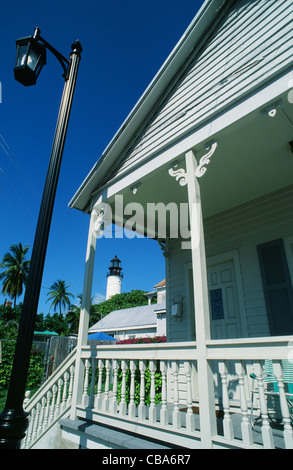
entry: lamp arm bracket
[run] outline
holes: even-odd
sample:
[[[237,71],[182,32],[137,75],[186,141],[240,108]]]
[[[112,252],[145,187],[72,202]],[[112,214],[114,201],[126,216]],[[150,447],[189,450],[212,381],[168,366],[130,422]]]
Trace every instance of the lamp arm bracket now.
[[[60,53],[51,45],[43,38],[40,36],[37,38],[44,43],[43,44],[57,59],[60,63],[64,71],[63,77],[64,77],[66,81],[68,77],[68,71],[70,63],[71,62]]]

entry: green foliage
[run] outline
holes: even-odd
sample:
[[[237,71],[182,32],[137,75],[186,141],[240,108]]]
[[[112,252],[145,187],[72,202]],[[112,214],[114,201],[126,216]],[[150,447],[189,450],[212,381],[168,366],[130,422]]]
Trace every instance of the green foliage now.
[[[145,374],[145,397],[144,401],[146,405],[150,404],[151,375],[148,364],[147,363]],[[162,381],[161,372],[157,369],[155,375],[155,403],[161,403],[161,389]],[[140,402],[140,373],[138,365],[135,372],[135,388],[134,403],[138,406]],[[128,405],[130,401],[130,391],[131,373],[129,369],[127,369],[126,374],[126,392],[125,396],[126,402]],[[118,402],[122,401],[121,400],[122,376],[122,370],[121,367],[118,372],[117,398]],[[159,360],[157,365],[158,367]]]
[[[62,311],[62,307],[64,308],[69,306],[70,302],[69,297],[73,297],[73,293],[68,292],[67,288],[71,287],[66,285],[65,280],[57,280],[51,285],[50,290],[48,294],[49,299],[46,301],[52,300],[50,307],[54,306],[54,311],[58,309],[59,307],[59,312],[61,315]]]
[[[60,335],[63,335],[67,333],[68,324],[67,323],[66,318],[64,318],[63,314],[61,314],[56,312],[52,315],[47,314],[41,326],[41,329],[37,330],[38,331],[46,331],[44,330],[54,331]]]
[[[9,383],[13,362],[14,354],[16,343],[15,341],[2,341],[2,363],[0,363],[0,395],[4,395],[8,389]],[[28,373],[27,384],[26,388],[32,392],[39,388],[41,384],[43,376],[43,370],[44,354],[34,348],[31,353],[29,369]]]
[[[30,263],[30,261],[25,259],[30,246],[28,245],[24,247],[21,243],[10,246],[10,252],[5,253],[2,260],[0,264],[0,268],[5,270],[0,274],[0,278],[2,281],[2,293],[9,296],[10,298],[14,300],[14,307],[16,304],[16,298],[23,294],[23,288],[26,284],[27,280]]]

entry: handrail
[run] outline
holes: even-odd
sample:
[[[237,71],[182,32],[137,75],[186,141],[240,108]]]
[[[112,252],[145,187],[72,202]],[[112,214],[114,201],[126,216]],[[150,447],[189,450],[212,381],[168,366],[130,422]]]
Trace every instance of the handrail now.
[[[75,361],[77,348],[75,347],[71,352],[65,359],[56,369],[53,373],[41,386],[36,392],[33,396],[24,402],[26,412],[30,412],[30,411],[40,399],[40,395],[42,398],[52,386],[53,384],[58,382],[58,380],[62,374],[63,369],[68,369],[73,363]],[[25,393],[28,394],[29,390]]]
[[[29,391],[26,392],[26,399],[24,402],[24,410],[29,413],[29,426],[26,436],[22,442],[22,448],[32,448],[42,436],[50,430],[54,425],[70,408],[71,404],[74,373],[74,366],[76,359],[77,348],[75,348],[59,366],[49,378],[29,400]]]

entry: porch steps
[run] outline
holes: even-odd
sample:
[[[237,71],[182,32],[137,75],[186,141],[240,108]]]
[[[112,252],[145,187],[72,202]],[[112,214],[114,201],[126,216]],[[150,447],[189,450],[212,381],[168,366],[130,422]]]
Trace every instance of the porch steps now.
[[[178,449],[178,446],[172,446],[172,444],[167,444],[157,440],[135,435],[131,432],[123,431],[113,427],[99,424],[89,420],[77,419],[73,421],[68,418],[59,420],[62,433],[62,438],[75,444],[76,448],[85,449],[143,449],[155,450],[158,449]]]

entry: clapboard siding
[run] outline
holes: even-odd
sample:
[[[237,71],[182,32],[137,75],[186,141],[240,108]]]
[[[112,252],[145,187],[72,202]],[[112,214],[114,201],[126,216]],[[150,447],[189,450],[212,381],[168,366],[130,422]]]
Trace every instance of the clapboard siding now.
[[[257,253],[257,245],[281,238],[285,240],[293,236],[292,214],[293,210],[293,185],[257,199],[228,211],[206,219],[204,223],[206,250],[207,258],[222,254],[225,259],[225,253],[235,250],[238,254],[243,295],[243,309],[245,317],[246,328],[248,337],[269,336],[270,334],[260,271]],[[167,334],[171,341],[186,341],[186,331],[188,331],[188,317],[191,313],[188,305],[189,297],[188,290],[190,286],[186,284],[186,266],[191,264],[191,254],[189,250],[182,250],[180,239],[171,239],[168,243],[168,271],[169,287],[167,299],[168,313],[173,298],[177,295],[183,296],[183,315],[181,319],[168,317],[167,326]],[[290,257],[288,264],[292,263],[292,240],[288,245]]]
[[[168,92],[144,129],[137,137],[133,146],[119,159],[110,177],[112,179],[130,170],[142,161],[156,154],[165,147],[170,145],[236,100],[258,88],[262,82],[277,74],[292,63],[292,48],[293,44],[292,31],[293,11],[292,0],[261,0],[249,1],[238,0],[223,16],[218,18],[215,30],[198,45],[186,65],[184,72]]]

